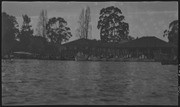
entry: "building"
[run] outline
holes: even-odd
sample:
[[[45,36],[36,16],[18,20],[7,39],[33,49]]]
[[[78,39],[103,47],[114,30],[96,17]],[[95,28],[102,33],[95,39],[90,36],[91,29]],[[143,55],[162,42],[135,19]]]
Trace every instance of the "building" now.
[[[72,59],[76,56],[78,52],[80,52],[89,56],[94,55],[92,56],[97,56],[109,58],[115,57],[120,58],[129,58],[148,59],[152,59],[159,60],[157,59],[161,57],[159,56],[167,55],[165,56],[171,57],[173,49],[175,48],[175,46],[158,38],[154,36],[149,36],[147,37],[142,37],[131,41],[120,43],[102,43],[101,41],[85,39],[80,39],[67,43],[63,44],[61,47],[62,51],[61,49],[62,56],[64,56],[68,58],[72,58]]]

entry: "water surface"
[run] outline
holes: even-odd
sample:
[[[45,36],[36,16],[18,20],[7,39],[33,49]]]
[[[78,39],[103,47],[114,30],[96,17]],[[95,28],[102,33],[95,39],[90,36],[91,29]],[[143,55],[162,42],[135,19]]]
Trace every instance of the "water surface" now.
[[[177,66],[171,65],[162,65],[157,62],[98,62],[82,61],[78,62],[72,61],[64,61],[42,60],[28,60],[16,59],[18,60],[9,61],[7,60],[2,62],[2,104],[5,105],[50,105],[61,105],[65,104],[82,105],[142,105],[178,105],[178,71]]]

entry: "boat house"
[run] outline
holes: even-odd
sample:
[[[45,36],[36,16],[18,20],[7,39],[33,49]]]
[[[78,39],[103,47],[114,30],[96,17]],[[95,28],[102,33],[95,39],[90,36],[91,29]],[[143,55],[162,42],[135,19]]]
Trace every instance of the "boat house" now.
[[[151,59],[158,60],[163,54],[169,57],[170,57],[171,54],[175,46],[158,38],[154,36],[148,36],[146,37],[142,37],[137,39],[122,43],[104,43],[100,41],[94,40],[84,39],[80,39],[66,43],[61,46],[61,54],[67,58],[73,59],[77,54],[79,52],[80,52],[89,56],[94,55],[92,56],[110,58],[114,58],[112,57],[121,58],[128,58],[147,59]]]

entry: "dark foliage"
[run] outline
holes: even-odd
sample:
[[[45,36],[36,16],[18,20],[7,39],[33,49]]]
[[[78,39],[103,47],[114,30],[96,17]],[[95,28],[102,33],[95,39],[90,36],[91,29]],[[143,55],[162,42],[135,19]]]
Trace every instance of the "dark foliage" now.
[[[18,24],[15,17],[7,14],[8,13],[3,12],[2,15],[2,56],[4,56],[4,55],[9,53],[12,52],[15,45],[16,41],[15,39],[19,32],[18,27],[17,29],[18,25]]]
[[[29,52],[38,54],[42,55],[45,54],[45,49],[47,42],[45,38],[40,36],[33,36],[35,37],[31,37],[30,40],[30,44],[28,46]]]
[[[31,19],[26,15],[22,15],[23,19],[23,24],[21,28],[21,30],[18,36],[20,40],[20,42],[22,46],[21,45],[22,50],[27,51],[29,51],[29,48],[28,47],[30,43],[31,36],[33,36],[33,30],[30,28],[33,26],[30,25]]]
[[[51,42],[57,44],[61,44],[63,42],[67,41],[72,35],[70,31],[70,28],[65,26],[67,26],[67,23],[63,18],[59,17],[58,18],[54,17],[50,19],[49,20],[46,27],[47,27],[47,35]]]
[[[178,20],[175,20],[169,24],[169,29],[164,31],[164,35],[162,36],[167,36],[170,43],[172,43],[178,46]]]
[[[127,40],[128,38],[129,31],[129,27],[128,23],[124,22],[125,18],[122,14],[121,10],[118,8],[113,6],[109,6],[111,7],[104,8],[100,11],[100,15],[98,23],[97,28],[100,29],[100,36],[102,41],[105,42],[120,42],[122,40]]]

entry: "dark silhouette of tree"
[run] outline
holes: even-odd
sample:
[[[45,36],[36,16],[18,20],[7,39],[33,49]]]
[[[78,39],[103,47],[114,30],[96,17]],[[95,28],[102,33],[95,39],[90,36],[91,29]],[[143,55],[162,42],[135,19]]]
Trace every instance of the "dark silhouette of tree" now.
[[[28,46],[30,52],[33,53],[40,54],[41,55],[45,54],[45,49],[47,42],[45,38],[40,36],[33,36],[32,38],[31,36],[30,43]]]
[[[129,27],[128,23],[124,22],[125,18],[122,14],[121,10],[119,8],[112,6],[110,7],[104,8],[100,11],[100,15],[98,23],[97,28],[100,29],[100,37],[103,43],[104,42],[120,42],[122,40],[127,40],[128,38],[127,39],[129,32]]]
[[[47,35],[50,40],[50,42],[54,43],[55,44],[61,44],[61,43],[66,41],[69,40],[70,37],[72,37],[72,35],[70,31],[70,29],[71,28],[67,27],[67,23],[63,18],[59,17],[55,18],[57,17],[54,17],[50,19],[49,20],[46,27],[47,27]]]
[[[20,41],[22,46],[22,50],[27,51],[28,51],[28,46],[30,43],[30,39],[32,35],[33,37],[33,30],[31,28],[32,26],[30,24],[31,20],[30,17],[29,17],[26,15],[22,15],[23,19],[23,24],[21,28],[21,30],[19,36]]]
[[[164,31],[164,36],[163,34],[164,37],[167,36],[169,41],[169,43],[170,43],[174,44],[178,46],[178,20],[176,20],[172,21],[169,25],[169,29],[168,29]]]
[[[33,30],[31,28],[32,26],[30,24],[31,20],[30,17],[29,17],[26,15],[22,15],[23,19],[23,24],[21,28],[21,34],[24,35],[32,36],[33,34]]]
[[[18,24],[15,17],[7,14],[8,13],[3,12],[2,15],[2,56],[4,56],[4,55],[9,53],[12,52],[15,45],[14,45],[16,42],[15,38],[16,38],[19,32],[18,27],[17,29],[18,25]]]

